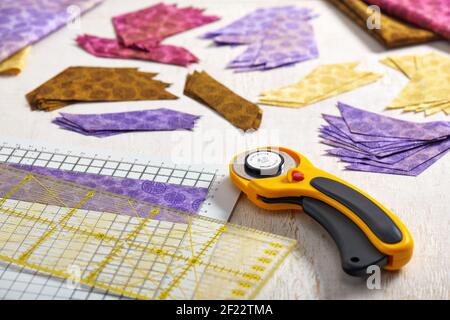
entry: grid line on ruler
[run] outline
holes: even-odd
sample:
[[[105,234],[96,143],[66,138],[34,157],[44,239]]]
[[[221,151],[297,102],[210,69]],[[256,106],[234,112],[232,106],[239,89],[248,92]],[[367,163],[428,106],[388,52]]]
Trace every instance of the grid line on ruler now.
[[[13,147],[0,146],[0,155],[7,155],[7,158],[3,160],[0,156],[0,162],[10,163],[13,156],[18,159],[12,163],[22,164],[25,163],[33,165],[39,160],[45,163],[43,167],[59,169],[66,163],[68,155],[60,152],[53,152],[49,150],[41,150],[17,146]],[[156,168],[158,173],[162,169],[166,169],[171,170],[171,174],[167,178],[167,182],[171,179],[173,174],[176,170],[185,171],[180,184],[187,180],[194,180],[192,186],[197,186],[200,182],[209,182],[207,188],[210,189],[216,178],[215,173],[208,171],[205,172],[213,177],[210,181],[200,179],[205,170],[192,170],[191,167],[185,169],[167,166],[163,164],[159,166],[150,163],[142,164],[144,167],[141,173],[140,178],[148,171],[148,168]],[[49,296],[42,292],[49,284],[49,282],[55,283],[59,283],[58,289],[50,296],[52,299],[67,298],[67,296],[58,296],[58,292],[64,289],[64,281],[54,279],[50,276],[34,271],[27,271],[27,275],[31,275],[31,280],[27,283],[32,284],[34,279],[46,279],[45,283],[42,287],[41,291],[38,295],[38,297],[42,295]],[[77,156],[77,162],[71,167],[72,171],[81,160],[87,161],[85,172],[89,172],[89,169],[95,167],[99,169],[97,174],[104,175],[102,172],[109,159],[84,156]],[[7,273],[15,271],[17,272],[16,282],[20,277],[20,273],[25,268],[20,268],[17,273],[18,268],[8,263],[0,275],[0,285],[3,280],[3,276]],[[106,298],[107,294],[93,287],[88,287],[88,297],[100,295],[101,298]],[[126,173],[126,177],[128,176],[136,162],[120,161],[116,161],[118,164],[114,170],[119,170],[120,165],[125,164],[130,166]],[[79,292],[86,292],[85,289],[74,288],[69,296],[72,297]],[[7,297],[10,291],[14,290],[14,282],[12,282],[10,287],[7,292],[3,295],[3,299]],[[102,167],[97,167],[93,165],[95,160],[103,161]],[[197,174],[195,179],[187,178],[189,173]],[[23,296],[27,290],[18,291]],[[50,166],[51,162],[57,164],[58,167]],[[154,174],[153,180],[158,179],[158,174]],[[115,293],[110,297],[119,298]],[[20,156],[17,156],[16,151],[20,151]],[[10,152],[4,152],[4,149],[9,149]],[[36,154],[32,155],[28,152],[35,152]],[[27,163],[28,159],[33,162]],[[0,265],[0,270],[3,268]]]
[[[192,247],[192,252],[182,251],[179,255],[177,251],[184,246],[175,246],[175,251],[168,250],[165,246],[160,247],[161,242],[156,241],[156,247],[150,243],[153,237],[149,238],[147,234],[141,234],[141,231],[158,227],[154,225],[154,220],[144,219],[132,220],[133,217],[120,216],[123,224],[128,226],[129,221],[131,223],[130,228],[116,226],[113,224],[106,224],[110,231],[113,225],[118,228],[109,235],[104,233],[105,229],[93,229],[90,220],[87,225],[82,225],[76,227],[80,222],[80,214],[83,222],[88,214],[92,216],[93,221],[113,222],[117,220],[119,215],[103,213],[94,214],[76,205],[78,203],[84,203],[84,198],[87,201],[94,201],[92,198],[96,195],[98,201],[116,202],[113,199],[127,201],[126,198],[121,197],[99,191],[94,193],[94,189],[84,188],[72,184],[72,185],[43,176],[37,175],[33,178],[27,179],[29,176],[28,172],[6,167],[3,167],[1,172],[5,187],[9,196],[11,196],[19,190],[23,189],[27,191],[34,190],[42,193],[36,195],[38,199],[42,199],[48,193],[55,196],[57,198],[62,197],[58,203],[69,204],[62,218],[54,212],[46,212],[47,207],[38,206],[36,207],[32,204],[27,206],[27,202],[22,202],[19,208],[17,200],[8,200],[7,206],[2,209],[3,214],[14,215],[23,220],[26,218],[25,227],[28,227],[34,231],[40,231],[30,242],[26,248],[22,249],[23,246],[19,246],[18,257],[26,257],[27,261],[16,260],[16,255],[12,254],[11,258],[14,262],[27,265],[29,256],[26,253],[30,251],[27,248],[37,248],[33,243],[37,243],[39,247],[43,247],[43,251],[39,251],[41,255],[36,256],[29,262],[33,265],[39,266],[43,261],[44,263],[42,270],[49,272],[54,265],[56,275],[66,272],[64,268],[73,262],[77,261],[83,265],[84,259],[79,260],[79,255],[73,256],[73,258],[65,259],[65,263],[62,266],[57,264],[60,259],[55,262],[47,258],[58,257],[57,253],[52,250],[50,256],[49,254],[52,244],[56,243],[56,239],[49,243],[44,244],[40,239],[47,238],[48,228],[55,230],[54,223],[61,228],[58,236],[62,234],[62,239],[67,238],[67,233],[62,233],[63,229],[69,231],[69,234],[82,235],[81,239],[85,240],[80,250],[83,250],[85,243],[89,240],[92,235],[93,239],[88,244],[101,245],[106,240],[106,255],[117,247],[117,242],[125,231],[133,237],[124,239],[130,247],[133,266],[135,265],[138,270],[145,270],[149,272],[147,265],[144,264],[144,269],[140,269],[143,256],[143,254],[137,255],[140,257],[136,262],[132,252],[139,254],[143,250],[149,253],[145,255],[149,259],[143,262],[152,261],[161,256],[177,257],[177,261],[180,269],[171,278],[171,280],[159,296],[165,298],[172,292],[174,288],[178,289],[176,297],[180,297],[180,291],[187,286],[179,286],[180,282],[184,280],[192,266],[200,265],[205,267],[205,270],[216,271],[221,271],[223,275],[228,275],[226,285],[225,296],[232,293],[238,296],[244,296],[246,293],[242,289],[230,291],[234,287],[235,279],[229,277],[237,276],[249,279],[255,283],[254,288],[258,281],[262,279],[258,274],[248,274],[245,272],[270,272],[271,268],[263,268],[257,265],[256,258],[266,257],[273,257],[280,253],[282,255],[292,248],[292,243],[286,239],[281,241],[281,237],[273,236],[260,231],[252,230],[246,228],[229,225],[226,226],[211,219],[189,216],[185,216],[188,220],[180,224],[175,223],[173,219],[177,217],[182,218],[183,216],[176,216],[176,212],[165,209],[164,213],[167,215],[163,220],[165,225],[179,225],[182,229],[177,229],[181,235],[185,235],[187,231],[191,234],[191,232],[195,232],[195,244],[199,246],[196,250]],[[126,286],[122,292],[138,297],[149,297],[147,290],[145,294],[140,294],[145,286],[134,287],[134,282],[130,284],[131,276],[128,269],[122,270],[122,277],[125,275],[127,281],[125,282]],[[239,245],[233,252],[234,257],[240,257],[244,259],[235,261],[232,256],[229,261],[231,264],[222,265],[222,261],[223,254],[227,254],[231,247],[230,246],[241,244],[240,248],[243,249],[242,245],[248,243],[258,244],[257,248],[251,245],[244,252],[240,252]],[[218,254],[215,261],[209,259],[203,260],[203,255],[210,249],[214,247],[220,236],[224,242],[222,250],[226,250]],[[116,275],[113,279],[107,278],[115,266],[111,265],[107,271],[102,264],[100,269],[103,276],[107,276],[106,280],[102,278],[101,283],[95,282],[97,286],[104,287],[106,282],[106,288],[110,288],[114,290],[121,289],[109,282],[117,277]],[[158,208],[142,202],[137,202],[129,205],[138,208],[137,205],[144,205],[144,207],[140,207],[141,212],[150,212],[146,210],[153,208],[152,210]],[[165,239],[172,236],[175,240],[181,238],[175,234],[162,232],[158,235]],[[184,244],[185,248],[189,251],[189,244],[192,246],[193,238],[190,238],[188,242]],[[13,230],[4,229],[3,231],[6,235],[14,233],[17,227]],[[137,277],[133,281],[138,280],[139,285],[143,281],[147,281],[147,278]],[[20,181],[30,182],[35,183],[25,189],[25,184]],[[136,239],[138,233],[142,236],[137,243],[130,241]],[[91,284],[90,277],[83,278],[85,283]],[[25,210],[26,214],[16,212],[12,209]],[[144,222],[145,229],[137,227],[142,224],[138,221]],[[38,229],[37,220],[42,224],[41,230]],[[225,235],[225,239],[220,235],[230,228],[230,229]],[[92,272],[92,268],[89,268],[86,264],[86,272]],[[93,256],[91,250],[86,253],[90,255],[86,259]],[[94,259],[92,267],[100,261]],[[68,187],[72,186],[71,192],[66,193]],[[30,220],[35,223],[31,226],[27,222]],[[130,229],[139,230],[135,234]],[[94,273],[96,279],[98,279],[98,273]],[[154,290],[146,288],[148,290],[154,294]],[[242,263],[246,260],[249,260],[248,264]],[[285,249],[281,251],[276,250],[284,247]],[[2,250],[2,257],[6,260],[4,254]],[[272,263],[277,263],[278,260],[273,260]],[[209,275],[214,277],[214,271]],[[164,266],[171,267],[172,263]],[[162,224],[161,219],[157,224]],[[133,289],[140,290],[136,293]],[[41,188],[44,184],[47,188]],[[113,251],[113,257],[117,253]],[[77,211],[76,215],[71,213]],[[70,220],[75,218],[75,222]],[[25,249],[25,254],[21,250]],[[141,216],[137,213],[136,217]],[[158,231],[163,230],[159,227]],[[178,267],[175,263],[174,268]],[[8,238],[6,241],[10,244]],[[69,243],[73,240],[71,237]],[[86,261],[90,263],[91,259]],[[188,279],[189,283],[193,282]],[[246,252],[251,256],[247,256]],[[240,281],[238,277],[236,281]],[[102,222],[101,226],[105,225]],[[123,245],[123,240],[120,241]],[[108,266],[111,263],[107,262]],[[69,219],[64,217],[71,217]],[[33,215],[34,212],[37,216]],[[245,241],[247,237],[248,241]],[[67,246],[61,248],[67,248]],[[271,249],[272,247],[277,249]]]
[[[141,173],[140,178],[146,171],[148,167],[158,168],[153,180],[157,180],[160,177],[166,177],[168,182],[173,177],[173,173],[177,170],[186,172],[183,180],[189,179],[195,181],[192,186],[199,186],[200,182],[202,182],[201,187],[210,188],[214,179],[216,174],[213,172],[203,170],[198,170],[184,169],[162,165],[158,166],[141,164],[125,161],[111,161],[118,163],[114,170],[117,170],[121,164],[127,164],[131,166],[127,171],[119,169],[126,172],[126,177],[128,177],[131,172]],[[97,174],[104,175],[104,169],[109,169],[105,167],[109,160],[90,157],[83,157],[79,156],[76,163],[65,162],[69,156],[65,154],[55,152],[45,165],[48,168],[61,169],[62,165],[69,164],[73,167],[65,170],[73,171],[77,164],[81,159],[90,161],[85,172],[89,172],[89,169],[93,168],[97,168],[99,169]],[[43,151],[32,151],[35,152],[39,152],[39,155],[30,158],[25,156],[29,150],[18,147],[13,149],[10,155],[5,162],[10,162],[12,156],[17,157],[14,153],[16,150],[25,151],[20,157],[18,161],[12,163],[23,164],[25,158],[33,160],[34,158],[33,165],[39,158]],[[172,170],[170,175],[158,175],[161,170],[162,169]],[[132,169],[134,165],[139,165],[144,167],[142,171],[133,171]],[[103,161],[103,165],[100,167],[92,165],[95,160]],[[196,173],[197,177],[194,179],[185,177],[190,173]],[[63,157],[61,160],[54,161],[54,156]],[[203,179],[202,180],[202,175],[206,174],[212,177]],[[48,166],[52,163],[58,163],[58,167]],[[114,176],[114,171],[108,176]],[[1,155],[1,151],[5,148],[3,146],[0,150]],[[50,152],[44,152],[50,154]]]

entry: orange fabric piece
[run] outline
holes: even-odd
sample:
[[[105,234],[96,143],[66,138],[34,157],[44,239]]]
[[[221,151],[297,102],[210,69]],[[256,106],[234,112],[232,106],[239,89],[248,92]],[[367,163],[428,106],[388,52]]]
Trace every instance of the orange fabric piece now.
[[[92,67],[69,67],[62,72],[40,86],[26,95],[28,101],[32,110],[38,110],[50,111],[61,108],[70,104],[81,102],[120,101],[154,100],[173,99],[177,99],[177,97],[166,90],[169,84],[153,79],[158,74],[154,73],[139,72],[136,68],[114,68]]]
[[[205,72],[195,72],[188,75],[186,81],[184,91],[185,95],[213,109],[235,126],[243,130],[258,129],[261,123],[262,117],[262,110],[256,105],[241,97],[217,81]]]

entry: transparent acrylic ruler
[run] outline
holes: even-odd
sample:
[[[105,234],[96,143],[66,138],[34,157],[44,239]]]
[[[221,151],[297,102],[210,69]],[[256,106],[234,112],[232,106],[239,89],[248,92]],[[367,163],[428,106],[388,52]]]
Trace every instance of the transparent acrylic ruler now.
[[[232,185],[224,168],[189,166],[178,166],[166,160],[151,159],[139,156],[115,154],[107,151],[92,150],[73,147],[69,148],[31,141],[8,138],[0,138],[0,163],[5,163],[31,165],[55,169],[92,173],[102,175],[116,176],[165,182],[182,185],[204,187],[208,188],[208,196],[199,210],[199,214],[216,219],[227,221],[240,193]],[[87,291],[68,288],[63,282],[47,276],[43,276],[31,271],[16,267],[9,264],[0,263],[0,299],[33,299],[38,298],[49,299],[53,298],[60,299],[73,298],[96,299],[118,298],[91,289]]]
[[[196,215],[191,215],[140,201],[17,169],[0,164],[0,260],[40,273],[65,280],[66,287],[85,286],[98,289],[124,297],[146,299],[233,299],[254,297],[281,262],[296,244],[294,240],[231,224],[218,220]],[[95,211],[100,207],[103,211]]]
[[[228,220],[239,195],[239,191],[234,187],[228,177],[227,166],[221,168],[210,166],[182,166],[174,164],[167,160],[151,159],[142,156],[117,154],[106,151],[92,150],[75,147],[70,148],[35,142],[8,138],[3,140],[0,136],[0,163],[20,164],[79,172],[85,172],[94,174],[172,183],[180,185],[201,187],[209,189],[208,196],[199,210],[199,214],[216,219]]]

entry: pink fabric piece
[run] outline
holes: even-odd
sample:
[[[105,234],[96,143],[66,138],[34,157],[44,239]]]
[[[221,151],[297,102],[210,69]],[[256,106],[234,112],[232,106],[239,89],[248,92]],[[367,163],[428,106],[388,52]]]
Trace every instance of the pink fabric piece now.
[[[146,51],[124,46],[115,39],[102,38],[90,35],[84,35],[82,36],[78,36],[76,40],[79,46],[86,50],[88,52],[98,57],[115,58],[124,58],[146,60],[170,64],[185,66],[198,61],[198,58],[184,48],[170,45],[160,45],[150,48]]]
[[[207,16],[203,15],[203,10],[190,7],[183,8],[179,8],[175,5],[167,5],[160,3],[144,9],[114,17],[112,20],[118,39],[126,46],[135,46],[141,49],[148,50],[159,44],[165,38],[181,32],[186,31],[199,26],[210,23],[219,19],[217,16]]]
[[[450,0],[365,0],[370,4],[379,6],[381,10],[391,15],[407,21],[423,28],[428,29],[442,36],[448,40],[450,40]]]
[[[172,35],[218,20],[218,16],[209,16],[203,15],[203,10],[190,7],[183,8],[179,8],[175,5],[168,5],[160,3],[147,8],[115,17],[112,20],[116,33],[117,39],[111,39],[98,37],[90,35],[84,35],[77,37],[77,42],[79,46],[88,52],[96,56],[110,58],[126,58],[146,60],[175,65],[187,66],[191,63],[199,62],[197,58],[185,48],[172,45],[165,45],[159,44],[163,39]]]

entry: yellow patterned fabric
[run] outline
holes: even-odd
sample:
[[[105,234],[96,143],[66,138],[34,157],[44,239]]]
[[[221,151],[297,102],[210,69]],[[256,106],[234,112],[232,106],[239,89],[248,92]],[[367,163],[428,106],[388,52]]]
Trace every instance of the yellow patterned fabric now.
[[[391,56],[381,60],[382,63],[401,72],[411,80],[409,82],[396,99],[387,106],[387,109],[402,109],[406,112],[423,112],[428,116],[443,111],[448,115],[450,112],[450,57],[433,52],[420,55]]]
[[[430,31],[416,27],[410,24],[394,18],[382,13],[380,15],[380,29],[369,29],[367,26],[367,22],[374,13],[364,1],[360,0],[328,0],[332,3],[365,31],[369,33],[385,46],[391,48],[414,44],[423,43],[440,38],[437,35]]]
[[[382,75],[366,71],[357,71],[355,69],[359,63],[357,62],[350,62],[352,63],[334,64],[323,65],[316,68],[303,79],[300,82],[276,89],[261,93],[259,103],[269,105],[298,108],[302,107],[357,88],[376,81],[382,77]]]
[[[31,48],[31,46],[28,46],[19,51],[6,59],[0,62],[0,75],[18,75],[23,69],[25,65],[26,59],[28,55]]]

